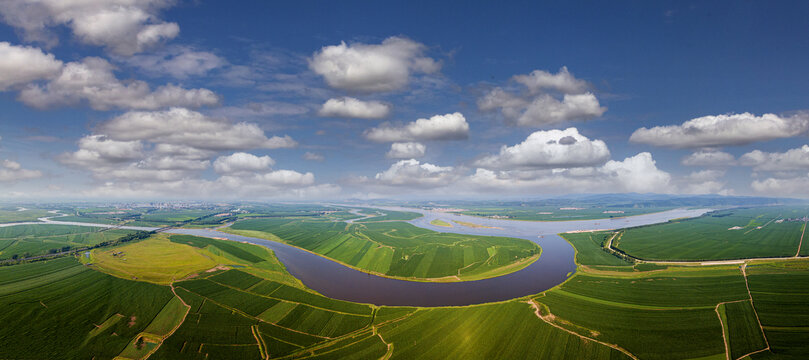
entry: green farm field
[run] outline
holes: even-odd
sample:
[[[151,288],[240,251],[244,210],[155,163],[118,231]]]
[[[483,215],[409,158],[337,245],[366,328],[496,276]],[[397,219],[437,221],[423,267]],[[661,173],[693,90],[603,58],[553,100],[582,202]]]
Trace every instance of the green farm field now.
[[[668,223],[628,229],[613,241],[613,247],[623,251],[632,256],[645,260],[693,261],[777,257],[788,257],[796,255],[803,231],[804,221],[796,219],[809,215],[809,207],[761,207],[716,211],[697,218],[672,221]]]
[[[21,258],[40,255],[95,245],[105,241],[110,241],[135,232],[131,230],[107,229],[83,226],[63,225],[18,225],[0,228],[0,260],[15,258]]]
[[[283,219],[251,219],[239,221],[222,231],[243,235],[260,237],[282,242],[308,250],[362,270],[386,276],[410,279],[426,279],[452,281],[478,279],[502,274],[505,267],[508,272],[517,271],[537,259],[540,248],[530,241],[511,238],[440,233],[416,227],[404,222],[373,222],[357,224],[320,220]]]

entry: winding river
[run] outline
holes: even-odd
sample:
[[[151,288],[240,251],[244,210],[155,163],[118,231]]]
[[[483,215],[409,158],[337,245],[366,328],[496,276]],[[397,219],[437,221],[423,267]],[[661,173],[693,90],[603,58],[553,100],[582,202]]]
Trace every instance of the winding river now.
[[[207,229],[170,229],[165,232],[222,238],[264,246],[272,249],[290,273],[309,287],[328,297],[355,302],[394,306],[459,306],[506,300],[542,292],[564,282],[576,269],[574,248],[557,233],[573,231],[623,228],[665,222],[671,219],[700,216],[711,209],[680,209],[623,218],[550,222],[518,221],[484,218],[435,212],[419,209],[392,207],[376,207],[383,210],[408,211],[422,213],[422,217],[408,222],[416,226],[442,232],[513,237],[530,240],[541,246],[542,254],[538,260],[519,271],[490,279],[449,283],[418,282],[393,279],[373,275],[350,268],[321,256],[284,244],[268,240],[225,233]],[[487,228],[472,228],[456,224],[452,227],[443,227],[430,224],[434,219],[463,221],[491,227]],[[113,225],[53,221],[49,219],[44,223],[108,227],[118,227]],[[147,227],[119,227],[137,230],[155,230]]]

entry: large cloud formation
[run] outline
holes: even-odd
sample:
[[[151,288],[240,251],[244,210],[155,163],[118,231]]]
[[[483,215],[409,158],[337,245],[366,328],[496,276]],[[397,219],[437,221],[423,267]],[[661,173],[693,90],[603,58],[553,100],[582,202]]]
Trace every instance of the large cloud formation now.
[[[28,105],[39,108],[46,108],[61,105],[72,105],[86,100],[91,107],[98,110],[121,109],[142,109],[149,110],[173,106],[190,107],[194,108],[209,105],[216,105],[221,101],[215,93],[207,89],[186,89],[170,84],[159,87],[153,91],[146,82],[136,80],[124,82],[116,78],[113,72],[114,66],[104,59],[89,56],[80,62],[71,62],[62,67],[60,73],[44,85],[30,84],[24,88],[20,94],[20,100]]]
[[[41,177],[43,175],[41,171],[35,170],[24,169],[20,163],[6,159],[0,162],[0,182],[13,182],[32,179]]]
[[[681,164],[688,166],[717,167],[727,167],[735,164],[736,160],[734,156],[728,153],[711,149],[704,149],[695,152],[682,159]]]
[[[379,119],[387,117],[391,110],[391,105],[376,101],[363,101],[350,97],[344,97],[342,98],[333,98],[326,101],[318,112],[318,116],[327,117],[353,118],[368,119]]]
[[[390,168],[375,175],[375,180],[380,183],[385,185],[404,186],[425,187],[446,186],[452,183],[457,177],[453,167],[443,167],[428,163],[421,163],[417,160],[413,159],[401,160],[391,165]]]
[[[123,55],[132,55],[179,35],[179,26],[175,23],[162,21],[158,15],[160,11],[177,3],[172,0],[39,0],[35,1],[19,0],[8,0],[0,2],[0,14],[4,22],[21,31],[23,37],[26,41],[43,43],[47,46],[53,46],[59,41],[53,28],[61,26],[69,27],[76,39],[85,44],[101,46],[116,54]]]
[[[462,140],[468,138],[469,126],[464,116],[458,112],[442,115],[435,115],[428,119],[422,118],[402,126],[394,126],[390,124],[384,124],[378,127],[366,130],[363,135],[369,140],[377,142],[399,142],[433,140]]]
[[[478,108],[483,111],[499,110],[506,119],[522,126],[542,126],[578,120],[586,120],[601,116],[607,109],[601,106],[597,98],[589,90],[589,84],[583,80],[577,79],[563,66],[556,75],[538,69],[527,75],[515,75],[512,80],[523,86],[524,92],[509,91],[500,87],[494,88],[478,100]],[[553,91],[553,95],[547,91]]]
[[[51,78],[57,75],[62,68],[62,62],[56,59],[53,54],[48,54],[37,48],[25,46],[16,46],[6,42],[0,42],[0,92],[16,86],[25,85],[34,81]]]
[[[359,92],[376,92],[397,90],[403,88],[408,84],[413,73],[434,73],[440,69],[440,64],[433,59],[424,55],[426,47],[422,44],[406,38],[398,37],[391,37],[378,44],[370,44],[356,43],[349,45],[343,42],[338,45],[326,46],[313,55],[309,62],[310,69],[323,77],[328,85],[334,88]]]
[[[758,116],[747,112],[738,114],[711,115],[697,118],[687,121],[680,125],[659,126],[651,128],[639,128],[630,137],[631,142],[676,148],[711,147],[748,144],[753,142],[770,140],[791,137],[806,133],[809,129],[809,113],[800,113],[789,116],[781,116],[769,113]]]
[[[503,146],[500,150],[499,154],[486,156],[476,161],[474,165],[479,167],[491,169],[551,168],[563,168],[593,166],[602,164],[609,159],[610,153],[605,143],[600,140],[591,140],[579,134],[577,128],[570,128],[563,130],[537,131],[528,136],[527,140],[513,146]]]
[[[256,148],[274,149],[294,147],[298,144],[288,136],[281,137],[275,136],[267,138],[257,124],[244,122],[233,123],[226,119],[208,117],[198,112],[182,108],[173,108],[163,111],[146,112],[136,111],[128,112],[104,123],[98,127],[98,131],[116,140],[126,141],[137,140],[146,140],[157,143],[179,145],[183,145],[199,149],[212,150],[238,150]]]
[[[743,155],[739,159],[740,164],[746,166],[751,166],[756,171],[781,171],[804,170],[809,170],[809,145],[803,145],[802,147],[788,150],[784,152],[765,152],[758,150],[754,150]]]

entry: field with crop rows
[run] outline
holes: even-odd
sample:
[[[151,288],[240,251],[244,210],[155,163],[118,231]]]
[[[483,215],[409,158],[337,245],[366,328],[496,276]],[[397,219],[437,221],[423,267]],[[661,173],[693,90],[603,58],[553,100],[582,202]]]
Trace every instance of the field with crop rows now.
[[[92,246],[105,241],[110,241],[135,232],[131,230],[107,229],[83,226],[61,225],[18,225],[0,228],[0,260],[9,259],[16,257],[21,258],[65,251],[75,248]]]
[[[809,209],[802,207],[777,206],[722,210],[697,218],[672,221],[668,223],[628,229],[613,242],[613,246],[633,256],[647,260],[713,260],[761,257],[781,257],[794,256],[797,251],[804,223],[793,219],[809,216]]]
[[[258,236],[281,241],[306,249],[363,270],[395,277],[425,279],[451,277],[468,278],[479,277],[495,272],[500,268],[522,260],[526,266],[530,262],[526,261],[539,253],[539,248],[530,241],[511,238],[440,233],[401,222],[376,222],[357,224],[318,220],[283,219],[252,219],[237,222],[225,231],[251,236]]]

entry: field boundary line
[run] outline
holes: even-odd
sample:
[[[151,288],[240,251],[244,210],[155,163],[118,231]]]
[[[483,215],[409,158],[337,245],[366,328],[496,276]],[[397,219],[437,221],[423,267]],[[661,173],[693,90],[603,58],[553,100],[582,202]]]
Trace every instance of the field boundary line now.
[[[306,303],[280,298],[274,297],[267,295],[263,295],[247,291],[230,285],[221,283],[216,281],[209,278],[199,279],[200,280],[207,280],[219,285],[238,291],[249,294],[270,299],[307,306],[321,310],[331,312],[347,315],[367,317],[371,317],[371,315],[364,315],[360,314],[343,312],[338,310],[333,310]],[[274,290],[273,292],[277,291],[280,287]]]
[[[802,248],[802,242],[804,238],[805,231],[807,226],[807,221],[805,221],[801,236],[801,240],[800,238],[798,249],[795,256],[796,258],[800,256],[801,246]]]
[[[531,299],[526,301],[534,310],[535,315],[541,320],[546,323],[552,326],[579,337],[583,339],[592,341],[609,347],[619,351],[625,354],[631,358],[635,360],[639,360],[637,357],[625,349],[615,344],[611,344],[604,342],[582,335],[571,330],[565,328],[546,319],[541,315],[540,308],[539,304],[535,300]]]
[[[166,334],[161,336],[161,340],[159,344],[143,357],[140,359],[145,360],[152,355],[162,346],[163,342],[181,327],[184,323],[192,307],[186,303],[176,292],[172,282],[169,286],[174,296],[178,298],[182,304],[186,307],[186,311],[183,317],[179,323]]]
[[[718,303],[715,308],[715,311],[719,319],[722,330],[723,341],[725,346],[725,352],[727,360],[731,360],[731,356],[729,344],[729,340],[725,332],[725,325],[719,312],[719,307],[725,304],[749,301],[746,299],[742,300],[730,301],[722,302]]]
[[[746,287],[750,298],[750,303],[756,318],[764,339],[767,346],[763,349],[756,352],[759,352],[765,350],[770,350],[770,345],[767,338],[763,325],[761,323],[759,316],[755,307],[753,298],[750,290],[746,272],[747,263],[745,262],[740,268],[744,278]]]
[[[181,288],[206,300],[216,305],[221,307],[232,311],[248,318],[255,319],[262,322],[288,330],[294,332],[315,337],[331,340],[336,338],[328,337],[312,334],[289,328],[261,319],[255,316],[250,315],[239,309],[230,307],[216,301],[210,298],[182,287]]]
[[[252,325],[251,328],[251,332],[256,340],[259,348],[260,356],[265,360],[269,359],[269,352],[267,351],[266,344],[264,344],[263,339],[260,335],[259,331],[258,330],[257,325]]]

